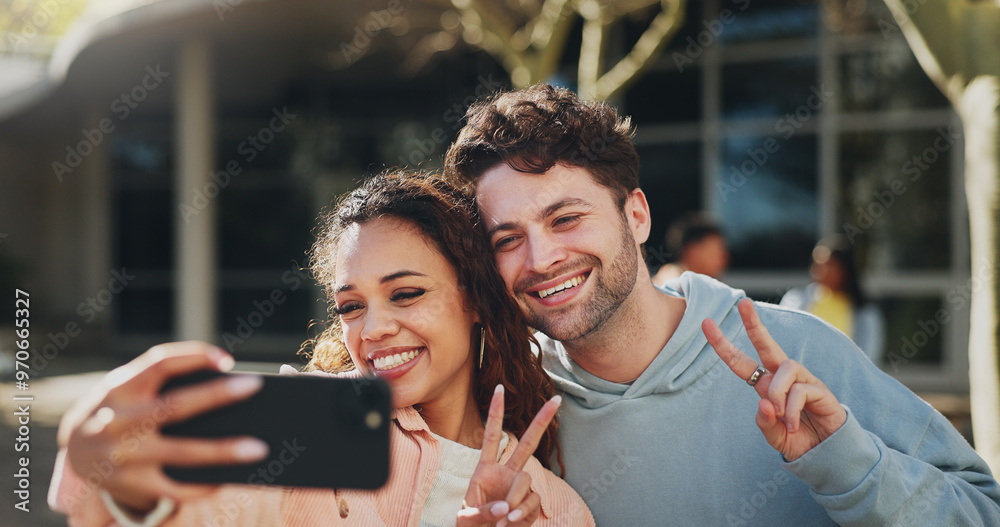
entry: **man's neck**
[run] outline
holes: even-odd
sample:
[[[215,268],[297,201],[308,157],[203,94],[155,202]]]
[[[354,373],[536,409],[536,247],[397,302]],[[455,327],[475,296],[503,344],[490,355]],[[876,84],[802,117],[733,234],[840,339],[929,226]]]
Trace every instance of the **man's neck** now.
[[[569,356],[586,371],[605,380],[618,383],[630,383],[640,376],[663,348],[678,326],[685,310],[686,303],[684,299],[668,295],[655,288],[647,276],[641,278],[632,293],[615,313],[600,328],[580,339],[562,342]]]

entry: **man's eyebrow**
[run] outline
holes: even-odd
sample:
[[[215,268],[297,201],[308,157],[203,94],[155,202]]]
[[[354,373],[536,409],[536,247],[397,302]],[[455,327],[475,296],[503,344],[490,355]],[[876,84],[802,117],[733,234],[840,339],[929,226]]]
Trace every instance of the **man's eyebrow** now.
[[[383,284],[405,277],[414,276],[425,277],[428,275],[412,270],[405,270],[405,269],[384,276],[379,279],[379,283]],[[355,288],[350,284],[342,284],[334,288],[334,294],[349,291]]]
[[[546,218],[554,214],[564,207],[573,206],[578,206],[593,207],[590,203],[585,200],[578,198],[564,198],[549,205],[540,211],[536,217],[536,221],[542,221]],[[491,238],[496,232],[514,229],[519,225],[515,222],[505,222],[492,227],[487,230],[487,237]]]
[[[487,239],[492,238],[495,233],[501,231],[512,230],[517,227],[517,222],[504,222],[506,223],[499,224],[489,228],[487,231]]]
[[[541,212],[536,219],[540,221],[554,214],[559,210],[565,207],[572,206],[580,206],[591,207],[592,205],[588,202],[579,198],[565,198],[551,204],[541,211]]]

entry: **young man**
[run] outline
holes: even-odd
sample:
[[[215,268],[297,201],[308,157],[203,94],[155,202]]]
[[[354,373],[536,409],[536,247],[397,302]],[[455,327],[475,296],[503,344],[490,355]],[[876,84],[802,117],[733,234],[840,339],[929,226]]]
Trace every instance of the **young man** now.
[[[666,294],[653,285],[641,255],[650,227],[649,207],[638,183],[638,157],[631,142],[632,126],[604,104],[582,102],[569,91],[544,85],[497,96],[470,108],[464,128],[446,156],[446,168],[475,192],[502,276],[539,335],[546,367],[566,396],[560,414],[560,438],[567,479],[587,501],[599,525],[919,525],[1000,525],[1000,488],[985,464],[946,419],[868,361],[847,337],[809,314],[749,301],[744,293],[692,272],[668,283]]]

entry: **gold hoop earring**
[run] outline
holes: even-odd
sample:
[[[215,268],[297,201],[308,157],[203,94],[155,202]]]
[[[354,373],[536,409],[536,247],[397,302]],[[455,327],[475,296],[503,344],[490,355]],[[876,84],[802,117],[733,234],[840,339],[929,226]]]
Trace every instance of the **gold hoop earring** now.
[[[485,333],[485,327],[481,325],[481,334],[479,360],[479,368],[481,371],[483,360],[486,334]]]

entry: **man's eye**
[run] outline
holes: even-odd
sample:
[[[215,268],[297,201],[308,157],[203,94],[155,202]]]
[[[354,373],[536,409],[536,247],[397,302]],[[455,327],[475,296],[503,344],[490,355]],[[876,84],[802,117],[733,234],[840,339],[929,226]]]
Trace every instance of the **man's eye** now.
[[[516,238],[513,236],[509,236],[507,237],[501,238],[494,243],[494,249],[499,250],[511,244]]]
[[[570,216],[563,216],[558,218],[554,221],[554,225],[561,226],[567,225],[579,220],[579,216],[572,215]]]
[[[419,297],[425,293],[425,289],[409,289],[395,292],[390,298],[394,302],[398,301],[402,301]]]

